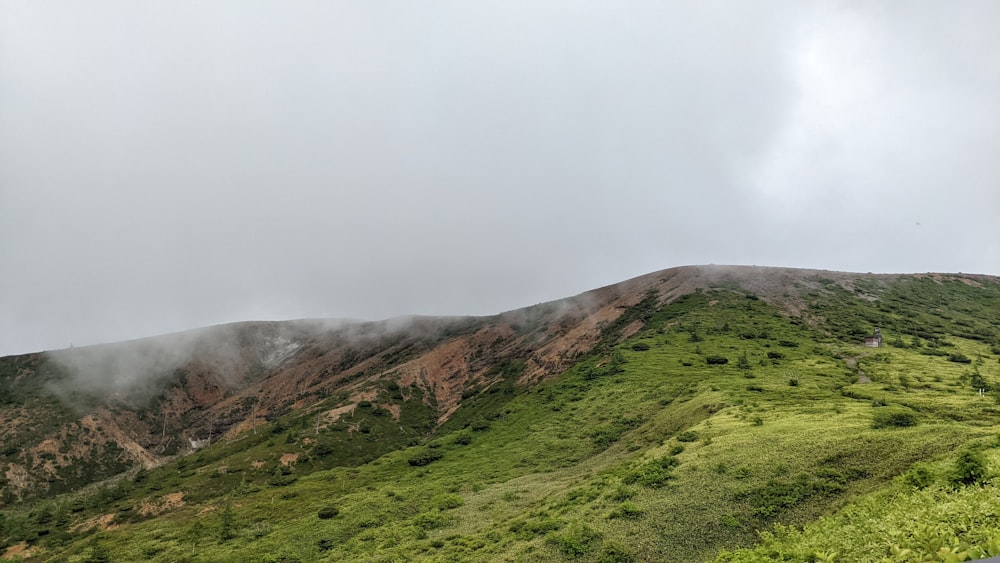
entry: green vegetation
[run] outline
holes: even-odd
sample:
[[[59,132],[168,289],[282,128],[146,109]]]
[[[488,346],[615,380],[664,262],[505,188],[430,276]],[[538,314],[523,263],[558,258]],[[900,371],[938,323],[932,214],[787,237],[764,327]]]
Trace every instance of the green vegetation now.
[[[221,442],[142,474],[52,498],[5,507],[0,520],[0,542],[27,545],[50,559],[127,561],[562,560],[603,561],[689,560],[890,561],[959,560],[1000,554],[1000,520],[993,477],[1000,471],[1000,369],[995,312],[1000,309],[1000,284],[942,279],[859,279],[850,287],[817,277],[801,288],[798,316],[737,286],[689,293],[666,304],[652,291],[605,326],[592,352],[575,357],[573,367],[537,385],[517,382],[534,359],[513,357],[487,370],[493,385],[466,390],[461,408],[437,426],[431,400],[413,389],[385,386],[379,398],[357,408],[350,424],[317,425],[317,413],[342,405],[341,398],[329,397],[316,410],[293,411],[236,440]],[[860,344],[878,326],[891,345],[874,350]],[[166,495],[180,491],[184,501],[164,508]],[[529,335],[544,328],[527,321],[517,329]],[[378,405],[400,405],[399,418]],[[286,453],[299,454],[295,463],[280,462]],[[115,525],[99,533],[102,516]]]

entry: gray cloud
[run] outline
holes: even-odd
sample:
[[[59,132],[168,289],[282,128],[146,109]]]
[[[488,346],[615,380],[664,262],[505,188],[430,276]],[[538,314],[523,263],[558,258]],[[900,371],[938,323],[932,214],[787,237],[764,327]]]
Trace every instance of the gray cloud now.
[[[8,2],[0,14],[0,354],[123,339],[227,321],[325,316],[375,318],[409,314],[486,314],[564,296],[657,269],[688,263],[749,263],[867,271],[964,271],[1000,274],[1000,174],[995,157],[1000,150],[1000,40],[993,28],[1000,15],[996,3],[772,3],[570,2],[300,3],[279,8],[240,2],[108,3]]]

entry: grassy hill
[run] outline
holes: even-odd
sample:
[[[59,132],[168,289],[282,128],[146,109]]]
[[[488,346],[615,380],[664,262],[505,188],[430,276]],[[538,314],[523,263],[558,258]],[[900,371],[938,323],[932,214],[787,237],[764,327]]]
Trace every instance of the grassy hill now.
[[[400,376],[401,364],[391,364],[367,382],[364,398],[334,392],[232,433],[197,451],[166,458],[155,468],[135,467],[115,478],[41,498],[10,502],[0,514],[0,537],[10,558],[80,561],[479,561],[580,560],[584,561],[959,560],[1000,552],[1000,506],[990,477],[1000,470],[1000,280],[979,275],[882,276],[749,268],[662,272],[618,288],[615,314],[599,317],[593,339],[550,374],[537,375],[543,346],[574,332],[539,315],[519,324],[521,343],[465,383],[457,406],[443,416],[434,388]],[[886,346],[868,349],[860,343],[880,326]],[[462,353],[484,356],[485,343]]]

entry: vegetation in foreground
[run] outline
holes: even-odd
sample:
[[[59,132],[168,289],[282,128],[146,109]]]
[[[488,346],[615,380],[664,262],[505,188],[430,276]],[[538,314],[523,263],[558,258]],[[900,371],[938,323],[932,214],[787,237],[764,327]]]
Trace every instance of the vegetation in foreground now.
[[[805,295],[804,314],[796,317],[737,286],[692,293],[661,307],[653,294],[604,328],[607,338],[566,373],[530,387],[516,383],[524,363],[513,361],[496,366],[502,383],[473,392],[449,422],[435,429],[415,400],[405,404],[399,419],[370,405],[356,409],[356,420],[320,428],[314,412],[293,412],[232,443],[220,443],[156,469],[3,512],[0,529],[11,558],[78,561],[268,561],[419,560],[744,561],[964,560],[1000,552],[1000,506],[992,479],[1000,468],[1000,345],[995,313],[1000,309],[1000,284],[906,278],[848,288],[820,279]],[[883,328],[885,348],[864,348],[859,342],[876,326]],[[624,327],[638,319],[642,328],[623,341]],[[386,382],[383,393],[407,392]]]

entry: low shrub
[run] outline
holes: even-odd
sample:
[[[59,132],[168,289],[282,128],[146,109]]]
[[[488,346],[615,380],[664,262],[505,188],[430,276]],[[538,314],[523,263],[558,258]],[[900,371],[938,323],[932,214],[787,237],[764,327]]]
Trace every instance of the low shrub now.
[[[598,563],[631,563],[637,560],[633,554],[628,548],[613,541],[609,541],[604,543],[597,559]]]
[[[667,455],[653,460],[631,470],[625,477],[623,481],[628,484],[640,484],[648,487],[655,488],[662,486],[668,481],[673,478],[672,469],[680,463],[675,457]]]
[[[925,464],[915,464],[904,476],[904,481],[909,485],[919,489],[923,489],[933,483],[934,476],[930,469]]]
[[[430,530],[445,527],[448,523],[448,518],[444,515],[438,512],[429,512],[420,514],[415,518],[413,522],[416,527],[423,530]]]
[[[609,519],[615,519],[619,518],[628,519],[638,519],[644,512],[639,506],[632,502],[624,502],[613,510],[607,517]]]
[[[463,505],[464,501],[461,496],[452,493],[448,493],[435,496],[432,502],[437,509],[442,511],[457,508]]]
[[[892,409],[883,407],[875,411],[873,418],[873,428],[877,429],[893,427],[910,427],[917,425],[917,418],[914,412],[901,409]]]
[[[969,485],[980,484],[984,482],[987,476],[987,470],[984,459],[980,453],[975,451],[966,451],[960,455],[956,462],[955,468],[951,477],[951,482],[955,485]]]
[[[578,558],[583,556],[590,552],[594,543],[601,538],[601,534],[595,530],[585,525],[576,525],[559,534],[554,535],[550,537],[550,541],[554,543],[564,555],[570,558]]]
[[[427,450],[416,453],[406,460],[410,466],[419,467],[425,466],[442,458],[444,454],[436,451]]]
[[[330,519],[338,516],[340,512],[338,507],[334,506],[327,506],[322,508],[318,511],[317,515],[319,519]]]
[[[948,360],[952,362],[966,364],[970,364],[972,360],[963,354],[959,353],[953,353],[948,356]]]

